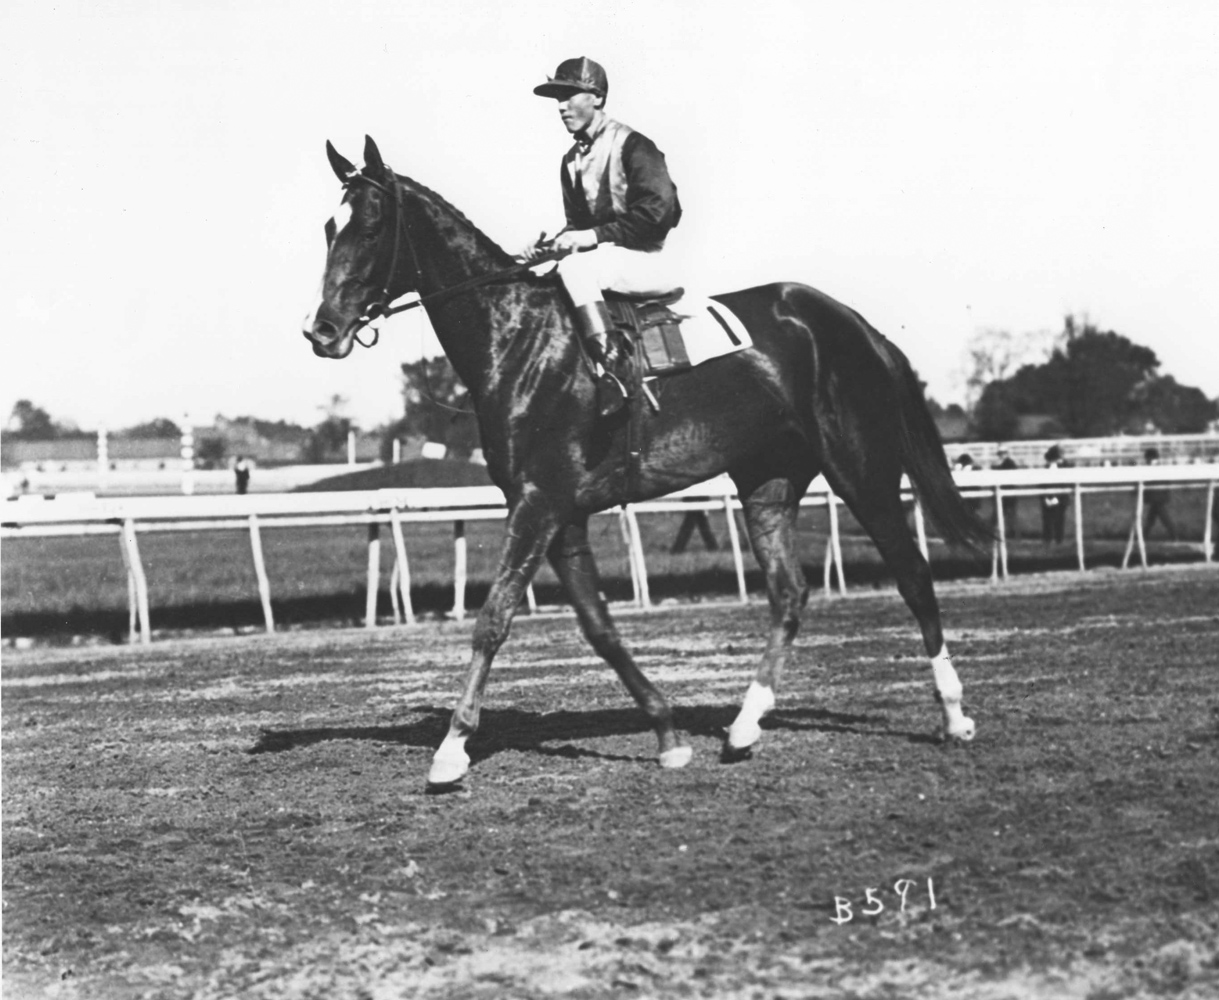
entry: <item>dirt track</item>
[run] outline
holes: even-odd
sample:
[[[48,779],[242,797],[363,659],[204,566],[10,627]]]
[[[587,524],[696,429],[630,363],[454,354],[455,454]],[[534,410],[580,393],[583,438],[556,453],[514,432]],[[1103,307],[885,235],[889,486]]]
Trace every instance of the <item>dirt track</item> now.
[[[717,763],[718,745],[761,646],[764,607],[690,607],[622,617],[621,628],[646,670],[672,698],[697,753],[689,769],[669,774],[654,766],[654,743],[611,674],[580,641],[570,618],[520,622],[499,658],[466,792],[426,797],[421,785],[464,667],[469,624],[163,642],[152,646],[6,653],[3,702],[5,997],[801,997],[1216,996],[1219,987],[1219,572],[1197,568],[1047,577],[1000,589],[971,584],[941,589],[950,639],[979,737],[968,749],[949,749],[930,738],[938,715],[911,618],[893,594],[812,601],[795,664],[755,759],[732,767]],[[885,910],[864,917],[872,887]],[[893,884],[908,879],[905,912]]]

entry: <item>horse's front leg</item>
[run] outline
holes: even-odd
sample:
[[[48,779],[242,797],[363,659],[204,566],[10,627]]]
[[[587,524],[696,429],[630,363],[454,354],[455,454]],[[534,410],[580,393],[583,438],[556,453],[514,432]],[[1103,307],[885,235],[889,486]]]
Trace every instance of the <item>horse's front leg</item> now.
[[[463,692],[454,710],[449,731],[434,756],[428,779],[429,786],[447,786],[460,781],[469,770],[470,760],[465,748],[466,741],[478,728],[482,698],[494,655],[506,638],[513,618],[527,587],[562,520],[555,507],[535,491],[525,491],[510,513],[500,562],[486,601],[479,614],[473,633],[472,654]]]

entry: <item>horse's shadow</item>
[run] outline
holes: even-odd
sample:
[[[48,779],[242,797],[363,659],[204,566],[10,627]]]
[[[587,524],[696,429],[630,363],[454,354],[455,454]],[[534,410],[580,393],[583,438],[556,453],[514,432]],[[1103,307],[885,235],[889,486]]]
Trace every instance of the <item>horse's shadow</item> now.
[[[629,761],[648,759],[643,755],[620,755],[591,749],[579,743],[600,738],[646,733],[651,729],[639,709],[626,707],[577,711],[535,712],[515,708],[483,709],[478,734],[467,749],[474,763],[513,750],[555,757]],[[279,753],[318,743],[339,740],[369,741],[434,750],[446,735],[452,709],[428,704],[413,710],[418,719],[401,725],[369,726],[330,726],[306,729],[263,729],[257,742],[246,751],[250,754]],[[914,743],[935,743],[935,735],[889,729],[883,716],[849,714],[814,708],[794,708],[777,711],[762,721],[762,729],[800,732],[845,733],[884,738],[899,738]],[[674,708],[675,726],[693,737],[722,739],[738,711],[736,705],[700,705]]]

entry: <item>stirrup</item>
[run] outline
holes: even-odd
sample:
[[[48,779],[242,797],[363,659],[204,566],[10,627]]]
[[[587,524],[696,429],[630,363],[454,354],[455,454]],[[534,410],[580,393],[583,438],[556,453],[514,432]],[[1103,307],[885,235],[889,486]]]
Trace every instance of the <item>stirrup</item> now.
[[[618,412],[626,405],[628,394],[622,383],[613,373],[606,370],[599,375],[596,382],[596,390],[598,410],[601,417],[608,417]]]

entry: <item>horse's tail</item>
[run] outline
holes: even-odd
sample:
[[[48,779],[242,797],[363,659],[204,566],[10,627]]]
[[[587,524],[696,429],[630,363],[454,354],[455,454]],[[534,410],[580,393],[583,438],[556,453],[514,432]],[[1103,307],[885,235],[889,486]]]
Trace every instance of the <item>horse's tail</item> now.
[[[929,408],[921,385],[904,353],[885,338],[879,337],[877,346],[887,354],[885,360],[898,406],[898,440],[902,464],[923,509],[931,522],[947,544],[981,550],[993,541],[993,532],[964,502],[955,484],[939,432]]]

